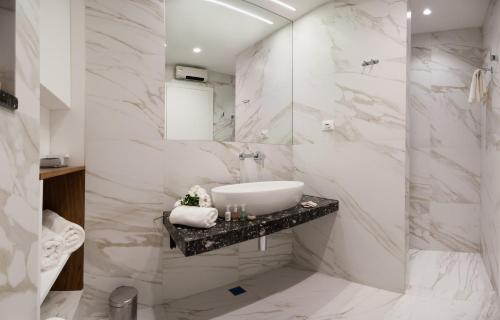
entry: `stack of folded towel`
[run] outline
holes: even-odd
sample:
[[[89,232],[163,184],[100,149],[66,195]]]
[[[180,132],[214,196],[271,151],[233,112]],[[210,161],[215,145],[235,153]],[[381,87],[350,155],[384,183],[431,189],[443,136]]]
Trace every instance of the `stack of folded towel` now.
[[[82,227],[63,218],[56,213],[50,210],[43,210],[42,233],[42,252],[41,263],[42,271],[46,271],[56,266],[64,254],[70,254],[80,248],[85,239],[85,233]]]
[[[216,208],[212,208],[191,206],[178,206],[172,210],[169,219],[172,224],[176,224],[199,228],[210,228],[216,225],[216,221],[218,216],[218,212]]]

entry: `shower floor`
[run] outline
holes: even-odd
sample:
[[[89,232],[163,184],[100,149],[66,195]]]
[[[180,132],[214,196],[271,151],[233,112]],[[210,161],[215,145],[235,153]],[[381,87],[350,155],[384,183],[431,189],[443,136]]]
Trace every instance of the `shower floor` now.
[[[210,319],[227,320],[272,320],[291,319],[314,320],[461,320],[500,320],[496,304],[497,298],[488,278],[480,254],[412,250],[410,254],[407,291],[404,295],[370,287],[291,266],[282,268],[242,281],[153,308],[140,307],[138,320],[206,320]],[[235,296],[227,290],[239,286],[244,287],[246,293]],[[82,319],[93,319],[91,316]]]

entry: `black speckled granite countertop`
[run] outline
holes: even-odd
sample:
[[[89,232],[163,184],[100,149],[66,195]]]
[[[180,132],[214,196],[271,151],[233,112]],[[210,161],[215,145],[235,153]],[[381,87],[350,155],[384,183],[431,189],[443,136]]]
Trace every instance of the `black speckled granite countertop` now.
[[[334,200],[304,195],[301,202],[308,201],[313,201],[319,204],[314,208],[303,208],[300,204],[295,207],[282,211],[257,217],[257,219],[252,221],[235,221],[227,222],[222,218],[218,218],[216,226],[208,229],[201,229],[178,225],[171,224],[169,220],[169,212],[164,212],[163,223],[168,231],[171,238],[186,257],[195,255],[214,250],[284,230],[307,222],[338,211],[339,204],[337,200]]]

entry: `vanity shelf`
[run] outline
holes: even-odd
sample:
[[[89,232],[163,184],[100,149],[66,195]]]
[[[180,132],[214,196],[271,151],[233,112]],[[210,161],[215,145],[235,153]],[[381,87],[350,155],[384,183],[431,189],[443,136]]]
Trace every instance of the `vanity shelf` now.
[[[339,202],[335,200],[304,195],[301,201],[314,201],[319,205],[314,208],[304,208],[299,205],[289,209],[257,217],[257,219],[252,221],[235,221],[227,222],[222,218],[218,217],[217,225],[209,229],[201,229],[178,225],[171,224],[169,220],[169,212],[164,212],[163,223],[170,235],[171,239],[186,257],[195,255],[211,251],[235,244],[281,231],[316,219],[337,212],[339,207]]]
[[[43,194],[42,213],[44,209],[49,209],[57,213],[67,220],[77,224],[84,228],[85,180],[85,167],[81,166],[69,167],[41,169],[39,178],[43,183],[42,189]],[[50,290],[65,291],[74,291],[83,289],[84,245],[70,255],[63,257],[56,268],[41,273],[40,288],[39,287],[40,302],[41,304]]]

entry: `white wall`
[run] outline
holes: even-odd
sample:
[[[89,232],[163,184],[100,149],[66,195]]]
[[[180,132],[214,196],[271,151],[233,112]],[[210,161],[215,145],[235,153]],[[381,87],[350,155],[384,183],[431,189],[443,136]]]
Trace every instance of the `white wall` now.
[[[68,85],[71,81],[71,72],[70,67],[71,63],[70,56],[71,49],[70,36],[71,31],[70,22],[70,0],[43,0],[40,4],[40,83],[65,104],[71,106],[71,92]]]
[[[468,252],[480,252],[479,212],[480,208],[480,107],[476,104],[468,104],[468,97],[472,74],[476,68],[482,64],[483,57],[482,42],[482,34],[479,27],[441,32],[417,34],[412,37],[411,68],[409,77],[410,81],[410,103],[409,107],[410,119],[410,215],[411,247],[417,249]]]
[[[85,0],[71,0],[70,12],[71,14],[71,49],[70,53],[71,67],[71,75],[70,82],[65,83],[65,89],[69,89],[71,93],[71,108],[68,110],[52,110],[50,116],[51,134],[50,145],[51,153],[56,154],[70,154],[70,165],[84,165],[84,151],[85,139],[84,135],[85,121],[85,19]]]
[[[305,193],[340,200],[339,213],[294,228],[294,251],[295,261],[308,268],[371,286],[399,292],[404,292],[407,250],[405,185],[406,175],[406,44],[407,40],[406,1],[389,1],[377,0],[330,2],[294,22],[294,123],[293,159],[295,170],[294,178],[305,182]],[[321,121],[333,119],[336,125],[335,131],[321,131]],[[380,63],[372,68],[361,68],[362,60],[379,59]]]

